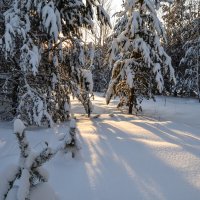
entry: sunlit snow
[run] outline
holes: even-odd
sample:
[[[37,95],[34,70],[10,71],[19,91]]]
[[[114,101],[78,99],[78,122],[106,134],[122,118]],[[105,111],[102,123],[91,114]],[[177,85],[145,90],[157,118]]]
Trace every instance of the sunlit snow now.
[[[143,101],[144,112],[137,116],[133,115],[127,115],[125,110],[116,110],[117,99],[111,101],[109,106],[105,105],[105,98],[100,94],[96,94],[94,102],[94,111],[90,119],[84,114],[84,110],[78,101],[73,101],[72,108],[75,117],[78,130],[78,138],[82,147],[80,154],[73,159],[69,154],[65,155],[59,154],[52,160],[48,162],[45,166],[49,173],[49,179],[48,183],[56,193],[60,200],[79,200],[83,199],[92,200],[110,200],[114,199],[135,200],[198,200],[200,195],[200,140],[199,129],[200,127],[199,116],[200,105],[196,99],[185,99],[168,97],[157,97],[157,102],[149,101]],[[0,174],[5,170],[8,165],[17,163],[19,155],[19,151],[15,136],[12,132],[12,124],[0,122],[0,141],[2,141],[0,147]],[[31,143],[32,148],[38,151],[44,148],[44,141],[47,141],[50,146],[54,148],[59,144],[59,137],[67,132],[69,128],[69,122],[57,125],[50,129],[46,128],[36,128],[28,129],[27,134],[28,139]]]

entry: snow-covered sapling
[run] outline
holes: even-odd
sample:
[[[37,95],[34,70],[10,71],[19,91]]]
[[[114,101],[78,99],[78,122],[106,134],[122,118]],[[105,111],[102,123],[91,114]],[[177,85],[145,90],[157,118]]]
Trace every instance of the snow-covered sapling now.
[[[67,133],[63,139],[63,142],[61,146],[60,145],[60,150],[64,153],[66,153],[71,152],[72,156],[72,158],[74,158],[77,152],[81,149],[80,145],[76,136],[76,123],[75,119],[71,119],[70,124],[69,131],[68,135]]]
[[[19,144],[20,152],[20,157],[18,165],[14,166],[4,175],[7,176],[3,178],[3,185],[0,185],[0,198],[1,200],[5,200],[7,197],[9,192],[13,187],[16,180],[19,179],[19,187],[17,191],[17,199],[20,200],[29,200],[30,198],[30,192],[31,188],[37,185],[42,182],[47,182],[48,180],[48,174],[46,170],[42,168],[43,164],[50,159],[55,155],[56,151],[54,151],[50,148],[48,146],[45,148],[39,153],[33,153],[30,147],[29,143],[26,138],[25,129],[25,127],[23,123],[20,119],[16,119],[14,123],[14,131],[16,135]]]

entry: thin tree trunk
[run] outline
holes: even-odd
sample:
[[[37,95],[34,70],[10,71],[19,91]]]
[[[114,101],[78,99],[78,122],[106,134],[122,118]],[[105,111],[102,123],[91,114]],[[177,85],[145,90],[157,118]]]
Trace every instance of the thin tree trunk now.
[[[133,110],[134,96],[134,88],[131,88],[129,100],[129,114],[132,114]]]
[[[12,97],[11,95],[12,101],[12,112],[13,116],[15,116],[17,112],[18,98],[18,94],[19,80],[19,76],[14,76],[13,86],[12,93]]]

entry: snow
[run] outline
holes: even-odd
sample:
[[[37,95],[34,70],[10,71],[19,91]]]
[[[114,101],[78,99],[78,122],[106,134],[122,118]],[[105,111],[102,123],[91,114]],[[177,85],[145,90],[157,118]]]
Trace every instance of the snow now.
[[[55,89],[55,87],[58,82],[58,81],[57,77],[55,73],[52,73],[52,81],[51,79],[53,89]]]
[[[56,10],[54,7],[54,6],[53,2],[49,2],[49,3],[45,5],[42,9],[42,11],[39,9],[41,9],[41,5],[39,3],[38,8],[38,12],[42,12],[42,15],[43,25],[46,29],[46,30],[54,39],[56,41],[58,40],[59,32],[61,28],[62,27],[58,27],[61,25],[60,21],[60,17],[58,12]],[[55,9],[55,11],[53,10]]]
[[[9,187],[10,187],[8,183],[13,180],[17,173],[18,173],[19,167],[15,165],[11,165],[2,172],[1,171],[0,180],[0,199],[3,199],[3,195],[5,194]]]
[[[35,152],[31,152],[29,148],[29,150],[28,154],[27,152],[28,156],[25,160],[25,163],[21,163],[19,164],[23,165],[24,168],[29,169],[30,169],[36,157],[36,153]]]
[[[111,27],[110,28],[112,27],[110,20],[110,17],[104,9],[103,6],[99,5],[98,4],[97,9],[98,20],[101,21],[102,24],[107,24]]]
[[[135,76],[134,72],[130,69],[130,66],[128,66],[126,70],[127,79],[126,82],[130,88],[133,88],[134,84],[133,81],[135,77]]]
[[[24,124],[20,119],[16,119],[14,122],[14,133],[18,133],[22,134],[25,128],[26,128]]]
[[[139,26],[141,26],[141,20],[138,19],[141,19],[140,16],[139,12],[134,12],[133,14],[133,18],[132,16],[133,20],[132,18],[131,29],[130,30],[132,35],[130,36],[134,37],[136,32],[138,31]]]
[[[49,174],[47,170],[42,167],[39,167],[37,170],[43,177],[45,180],[47,182],[49,178]]]
[[[156,76],[157,88],[160,93],[163,91],[164,82],[163,79],[161,72],[161,67],[159,63],[155,63],[153,69],[153,73],[157,75]]]
[[[20,200],[26,200],[27,198],[28,196],[29,198],[29,193],[30,185],[29,180],[31,176],[30,175],[29,170],[25,169],[23,169],[22,174],[20,180],[19,186],[20,184],[20,186],[18,190],[17,197]]]
[[[88,86],[88,89],[91,94],[93,90],[93,79],[92,74],[90,70],[83,69],[82,71],[82,75],[84,79],[85,84],[87,84],[87,85],[86,89],[85,87],[86,91]]]
[[[41,184],[35,187],[31,190],[30,199],[31,200],[59,200],[58,196],[55,194],[52,188],[53,187],[50,187],[48,183],[44,183],[42,184]],[[16,198],[16,194],[18,190],[18,189],[17,185],[9,194],[7,198],[7,200],[19,200]]]
[[[85,199],[90,200],[100,200],[123,199],[127,200],[131,199],[140,200],[199,200],[200,192],[200,135],[199,131],[200,125],[200,105],[196,99],[166,97],[158,96],[156,102],[150,101],[145,101],[142,103],[144,112],[137,116],[127,115],[127,110],[116,110],[116,106],[118,99],[112,100],[108,106],[105,105],[105,99],[98,92],[95,96],[93,113],[89,119],[84,114],[84,109],[77,100],[72,102],[72,110],[76,119],[77,131],[77,136],[81,143],[82,148],[79,156],[72,158],[70,154],[58,154],[50,161],[45,166],[49,174],[48,184],[53,187],[44,189],[38,186],[39,191],[34,193],[34,198],[38,200],[52,200],[56,199],[52,189],[57,193],[60,200],[70,199],[75,200]],[[51,148],[55,148],[60,144],[59,137],[69,129],[70,120],[68,122],[56,125],[52,128],[28,128],[27,133],[27,140],[30,141],[32,148],[37,151],[44,149],[43,144],[46,140]],[[12,133],[11,125],[0,122],[0,141],[4,141],[0,148],[0,175],[8,165],[17,162],[19,155],[19,149],[15,138]],[[16,200],[16,196],[14,195],[8,200]],[[43,197],[44,191],[49,197]],[[9,197],[13,194],[10,192]]]
[[[64,109],[66,112],[70,112],[70,106],[67,101],[66,103],[65,101],[64,105]]]
[[[71,119],[70,124],[70,128],[76,128],[76,123],[75,119]]]

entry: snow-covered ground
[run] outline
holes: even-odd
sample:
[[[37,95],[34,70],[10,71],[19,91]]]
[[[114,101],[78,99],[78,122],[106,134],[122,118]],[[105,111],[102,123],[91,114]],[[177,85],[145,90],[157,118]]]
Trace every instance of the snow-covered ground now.
[[[78,136],[82,146],[80,154],[73,160],[70,155],[65,155],[59,154],[45,165],[49,172],[50,176],[49,183],[57,193],[61,200],[121,200],[187,200],[199,200],[200,196],[200,106],[197,100],[189,99],[157,97],[157,102],[147,101],[143,103],[143,113],[137,116],[131,116],[116,109],[115,106],[117,100],[113,100],[110,105],[106,106],[105,101],[101,94],[96,94],[94,102],[94,113],[89,120],[83,113],[83,109],[77,101],[73,101],[73,111],[77,120],[78,132]],[[9,164],[18,162],[19,151],[11,123],[0,122],[0,174]],[[63,123],[51,129],[41,128],[29,129],[27,132],[27,137],[35,151],[41,150],[45,146],[44,142],[47,141],[51,147],[55,147],[58,145],[60,136],[67,131],[67,123]]]

